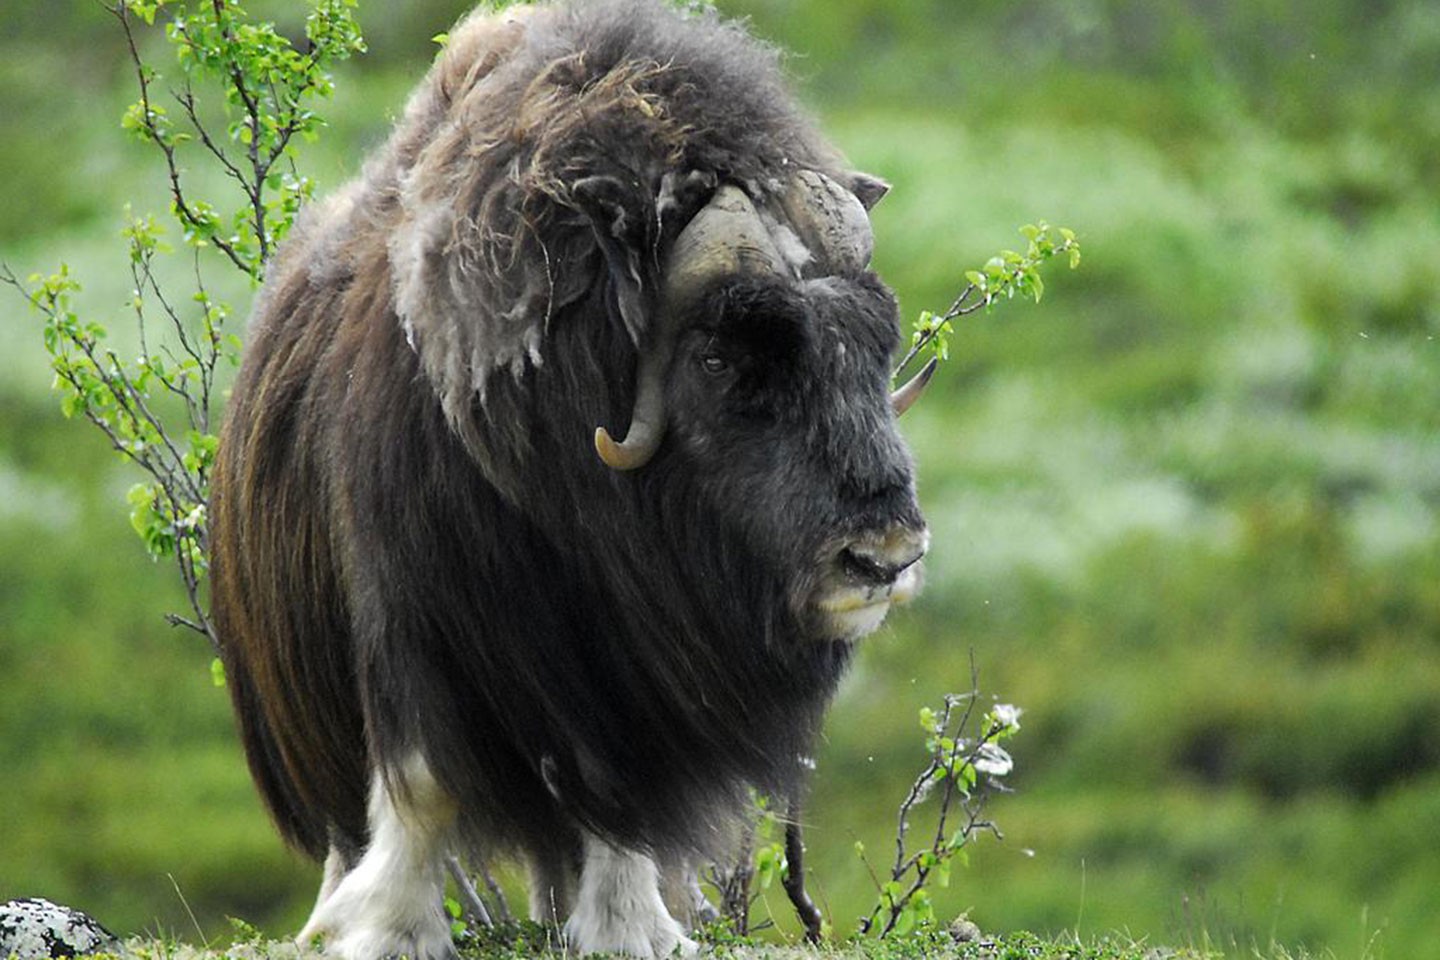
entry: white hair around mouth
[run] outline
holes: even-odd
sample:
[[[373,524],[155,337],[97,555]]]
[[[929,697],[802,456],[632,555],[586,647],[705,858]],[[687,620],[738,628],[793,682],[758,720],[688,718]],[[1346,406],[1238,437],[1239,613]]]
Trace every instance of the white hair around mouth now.
[[[827,591],[814,604],[822,616],[825,627],[832,636],[847,639],[858,639],[879,628],[893,605],[906,603],[918,593],[923,579],[922,568],[917,564],[905,569],[893,584],[885,585],[841,584]]]

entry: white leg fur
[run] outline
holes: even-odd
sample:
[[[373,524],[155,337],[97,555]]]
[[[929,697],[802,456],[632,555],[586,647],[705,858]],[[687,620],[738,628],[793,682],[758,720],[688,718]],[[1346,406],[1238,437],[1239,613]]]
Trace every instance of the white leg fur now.
[[[687,956],[697,952],[695,943],[685,937],[681,927],[666,909],[659,888],[659,872],[653,860],[645,855],[615,848],[596,838],[587,836],[576,907],[563,929],[569,948],[579,954],[598,952],[617,952],[648,960],[666,957],[677,949]]]
[[[344,859],[337,847],[331,846],[324,863],[322,881],[313,910],[305,926],[305,930],[315,926],[322,907],[334,892],[345,875]]]
[[[347,960],[373,960],[404,956],[417,960],[440,960],[454,955],[449,925],[443,910],[444,859],[456,813],[456,803],[442,792],[422,759],[416,756],[407,761],[401,774],[406,790],[393,797],[378,772],[374,776],[368,810],[370,844],[357,865],[326,895],[333,856],[327,859],[326,883],[322,885],[322,898],[297,941],[306,946],[316,935],[325,938],[325,950]]]

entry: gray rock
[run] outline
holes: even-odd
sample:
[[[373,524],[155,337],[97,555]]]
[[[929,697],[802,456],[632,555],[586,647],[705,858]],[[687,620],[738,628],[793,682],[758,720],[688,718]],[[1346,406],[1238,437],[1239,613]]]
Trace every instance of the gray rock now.
[[[119,951],[120,940],[91,917],[79,911],[39,898],[14,899],[0,905],[0,960],[48,960],[94,953]]]

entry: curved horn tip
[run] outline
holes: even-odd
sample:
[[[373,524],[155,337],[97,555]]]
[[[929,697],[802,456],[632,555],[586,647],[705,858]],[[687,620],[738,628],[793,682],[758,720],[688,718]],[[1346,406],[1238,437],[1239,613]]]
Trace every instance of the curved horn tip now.
[[[896,418],[902,415],[919,399],[938,367],[939,357],[933,355],[930,359],[914,377],[891,394],[890,401]]]
[[[649,462],[656,451],[655,445],[644,443],[616,442],[605,427],[601,426],[596,428],[594,439],[596,451],[603,463],[609,468],[620,471],[628,471],[640,468]]]

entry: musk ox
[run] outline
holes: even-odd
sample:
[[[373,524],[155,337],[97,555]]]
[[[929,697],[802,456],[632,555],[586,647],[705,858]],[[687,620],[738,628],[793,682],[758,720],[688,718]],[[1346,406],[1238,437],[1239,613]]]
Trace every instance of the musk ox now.
[[[284,838],[327,864],[318,903],[305,932],[346,958],[443,957],[452,951],[441,903],[443,858],[452,850],[521,856],[531,865],[532,913],[561,919],[572,948],[659,956],[690,945],[659,893],[660,869],[722,847],[753,789],[790,796],[854,643],[918,588],[927,535],[895,417],[914,391],[891,397],[888,370],[897,338],[897,302],[871,270],[868,210],[886,186],[848,168],[787,93],[775,52],[716,15],[649,0],[576,2],[473,14],[457,26],[387,142],[355,181],[307,213],[269,266],[222,436],[213,500],[213,612],[250,770]]]

